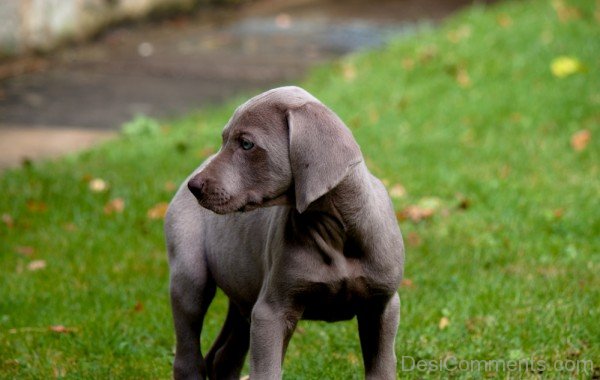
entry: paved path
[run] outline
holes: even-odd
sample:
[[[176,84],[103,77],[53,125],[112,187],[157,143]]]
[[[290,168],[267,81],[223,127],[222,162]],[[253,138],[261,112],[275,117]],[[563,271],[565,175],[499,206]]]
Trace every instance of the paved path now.
[[[261,90],[275,85],[292,83],[302,77],[309,67],[359,49],[375,47],[385,43],[391,36],[412,30],[416,22],[436,21],[472,1],[468,0],[380,0],[376,3],[362,0],[261,0],[235,10],[219,10],[203,11],[192,17],[182,17],[158,23],[116,28],[89,44],[63,50],[47,58],[0,64],[0,168],[16,165],[25,158],[36,159],[84,148],[115,133],[124,122],[139,113],[162,118],[181,114],[207,104],[220,102],[244,90]]]

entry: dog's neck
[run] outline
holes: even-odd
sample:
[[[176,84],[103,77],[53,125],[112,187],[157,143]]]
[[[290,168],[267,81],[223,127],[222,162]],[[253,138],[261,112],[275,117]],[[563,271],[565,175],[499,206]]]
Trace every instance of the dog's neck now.
[[[335,209],[346,229],[349,231],[360,229],[365,220],[370,218],[373,211],[377,209],[377,205],[374,204],[378,198],[374,193],[373,180],[374,180],[363,161],[352,167],[344,178],[326,197],[326,204]]]
[[[403,258],[403,242],[396,223],[390,223],[390,219],[395,219],[393,207],[382,184],[370,174],[365,164],[361,163],[351,168],[349,174],[331,191],[316,201],[302,214],[292,213],[290,225],[293,231],[304,237],[315,247],[326,263],[336,262],[341,257],[357,259],[365,264],[362,268],[378,278],[380,283],[396,286],[401,275]]]
[[[389,223],[382,223],[385,217],[394,218],[393,210],[389,202],[389,198],[380,196],[385,190],[376,178],[371,175],[365,164],[361,162],[350,169],[348,174],[335,188],[308,207],[310,211],[323,213],[339,221],[339,225],[343,226],[343,231],[347,236],[354,237],[370,246],[375,246],[377,241],[386,240],[385,235],[397,235],[389,231]]]

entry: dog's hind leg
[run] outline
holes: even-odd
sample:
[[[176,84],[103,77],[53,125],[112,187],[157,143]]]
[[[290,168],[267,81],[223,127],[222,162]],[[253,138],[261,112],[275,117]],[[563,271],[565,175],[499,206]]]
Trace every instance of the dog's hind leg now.
[[[249,337],[250,325],[248,320],[241,315],[237,307],[230,301],[227,317],[220,333],[206,357],[206,363],[208,375],[210,379],[239,379],[240,375],[249,347]]]

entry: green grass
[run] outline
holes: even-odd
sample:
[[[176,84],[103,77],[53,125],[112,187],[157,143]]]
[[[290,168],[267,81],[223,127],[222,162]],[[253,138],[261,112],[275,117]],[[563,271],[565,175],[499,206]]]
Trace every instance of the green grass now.
[[[536,1],[471,8],[436,29],[424,29],[415,36],[397,40],[383,50],[354,55],[316,70],[301,84],[335,110],[350,125],[372,171],[391,186],[402,183],[407,195],[393,199],[399,211],[416,204],[437,203],[435,216],[420,222],[400,221],[407,245],[406,277],[413,283],[401,288],[402,318],[397,341],[397,355],[426,360],[543,360],[549,364],[566,360],[593,360],[597,377],[600,370],[600,60],[600,3],[589,0]],[[149,219],[148,210],[173,196],[171,182],[177,184],[219,144],[220,130],[241,98],[221,107],[208,109],[164,125],[159,131],[138,121],[127,136],[82,154],[6,172],[0,179],[0,360],[0,378],[169,378],[174,342],[168,298],[168,271],[160,219]],[[362,368],[355,321],[331,324],[302,322],[289,347],[284,377],[289,379],[362,378]],[[398,367],[401,378],[481,378],[504,374],[491,371],[404,372]],[[206,320],[204,346],[208,347],[220,327],[226,307],[224,296],[217,297]],[[577,58],[584,65],[581,71],[565,78],[555,77],[549,68],[554,58],[565,55]],[[569,140],[579,130],[591,131],[591,139],[583,151],[574,150]],[[547,378],[590,377],[588,373],[549,369],[540,374]],[[104,206],[115,197],[124,199],[125,210],[106,215]],[[110,185],[106,192],[90,192],[90,178],[101,178]],[[45,260],[46,267],[32,272],[28,266],[35,260]],[[536,378],[535,371],[511,372],[512,377]],[[58,324],[74,330],[66,333],[52,332],[47,328]],[[439,322],[445,316],[450,325],[440,330]]]

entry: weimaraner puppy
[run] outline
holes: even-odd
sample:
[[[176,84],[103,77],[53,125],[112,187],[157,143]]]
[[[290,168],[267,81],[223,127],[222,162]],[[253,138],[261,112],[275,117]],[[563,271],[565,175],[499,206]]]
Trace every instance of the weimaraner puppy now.
[[[350,131],[336,114],[302,88],[282,86],[252,98],[238,108],[223,130],[221,148],[188,177],[170,204],[165,221],[165,228],[170,268],[170,291],[176,336],[175,379],[239,379],[246,355],[250,349],[250,379],[281,379],[283,356],[299,319],[337,321],[357,317],[366,379],[396,379],[395,338],[399,321],[400,302],[397,291],[403,274],[404,248],[392,204],[384,186],[368,171],[359,148]],[[201,353],[200,338],[204,316],[215,294],[217,286],[229,297],[229,309],[222,330],[206,356]]]

